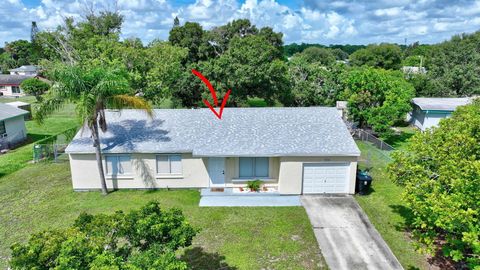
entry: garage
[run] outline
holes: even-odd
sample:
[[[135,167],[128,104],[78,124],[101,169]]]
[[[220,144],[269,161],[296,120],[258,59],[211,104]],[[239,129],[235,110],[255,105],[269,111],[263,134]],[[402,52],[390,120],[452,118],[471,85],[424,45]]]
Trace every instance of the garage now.
[[[311,194],[334,193],[348,193],[350,163],[306,163],[303,167],[303,194]]]

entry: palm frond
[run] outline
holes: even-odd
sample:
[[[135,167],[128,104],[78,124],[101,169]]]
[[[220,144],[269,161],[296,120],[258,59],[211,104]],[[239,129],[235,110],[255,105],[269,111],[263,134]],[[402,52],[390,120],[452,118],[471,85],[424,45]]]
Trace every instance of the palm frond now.
[[[60,109],[66,102],[66,100],[61,97],[54,95],[50,95],[46,94],[42,102],[37,105],[33,107],[34,114],[34,118],[37,122],[41,124],[44,122],[45,118],[52,114],[54,112]]]
[[[144,110],[151,118],[153,115],[153,111],[151,106],[147,101],[140,97],[135,96],[123,95],[116,95],[109,99],[108,100],[107,106],[110,108],[115,109],[123,109],[127,108],[138,109]]]

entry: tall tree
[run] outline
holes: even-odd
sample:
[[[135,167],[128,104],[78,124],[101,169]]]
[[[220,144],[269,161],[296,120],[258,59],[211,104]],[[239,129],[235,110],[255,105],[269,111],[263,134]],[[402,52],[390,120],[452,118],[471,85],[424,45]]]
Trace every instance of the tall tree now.
[[[228,50],[215,63],[215,70],[214,74],[222,76],[217,79],[226,84],[228,88],[231,88],[234,94],[231,99],[233,105],[239,105],[243,103],[250,97],[257,97],[264,98],[271,106],[276,97],[283,96],[285,92],[289,90],[289,82],[287,74],[287,66],[281,59],[282,55],[280,51],[272,45],[264,37],[256,35],[251,35],[243,38],[238,36],[234,37],[230,43]]]
[[[304,58],[306,62],[311,63],[319,63],[320,65],[327,66],[331,65],[335,63],[335,57],[330,49],[314,47],[309,47],[302,52],[295,56]]]
[[[360,66],[366,65],[367,66],[380,68],[387,69],[399,69],[401,64],[402,56],[402,52],[399,46],[395,44],[383,43],[376,45],[377,44],[369,45],[367,48],[356,51],[350,55],[350,60],[353,65]]]
[[[144,94],[146,99],[159,103],[165,98],[171,97],[176,91],[179,85],[179,81],[184,71],[183,64],[187,61],[188,51],[186,48],[182,48],[170,45],[166,42],[154,41],[148,47],[146,51],[146,59],[148,59],[149,69],[146,74],[146,86]]]
[[[187,22],[182,26],[175,27],[170,30],[169,37],[169,41],[172,45],[189,49],[189,54],[188,58],[190,62],[197,62],[200,58],[199,52],[199,48],[201,45],[204,32],[202,27],[199,23],[193,22]]]
[[[428,76],[434,86],[434,90],[438,91],[437,96],[465,96],[480,95],[480,68],[480,31],[475,33],[467,35],[468,34],[454,36],[451,40],[447,41],[435,46],[427,62]]]
[[[391,126],[397,121],[403,120],[407,113],[411,108],[410,102],[414,95],[414,88],[403,78],[403,74],[399,71],[391,71],[364,67],[362,68],[356,68],[352,70],[344,77],[343,82],[345,90],[342,94],[344,98],[348,100],[349,112],[354,121],[358,122],[360,127],[371,127],[383,136],[388,136],[391,132]]]
[[[30,38],[31,38],[30,42],[33,43],[35,43],[38,32],[39,32],[38,27],[35,21],[32,21],[31,30],[31,34]]]
[[[339,95],[343,89],[340,80],[344,68],[340,65],[333,66],[326,69],[321,63],[317,62],[310,63],[303,57],[297,55],[301,54],[297,54],[296,56],[292,57],[288,63],[292,95],[292,101],[294,106],[316,106],[320,105],[327,106],[333,106]]]
[[[105,109],[110,108],[116,109],[129,108],[142,109],[151,114],[151,106],[141,98],[128,95],[131,93],[129,85],[124,73],[120,71],[103,68],[87,69],[76,66],[60,66],[50,72],[50,76],[54,83],[52,87],[46,95],[41,103],[35,108],[34,113],[36,120],[42,123],[45,118],[66,103],[70,102],[75,104],[78,118],[84,123],[84,128],[88,128],[91,133],[92,142],[95,149],[98,168],[100,176],[102,191],[105,196],[108,192],[102,162],[101,144],[99,130],[104,132],[108,129],[107,120],[105,117]]]

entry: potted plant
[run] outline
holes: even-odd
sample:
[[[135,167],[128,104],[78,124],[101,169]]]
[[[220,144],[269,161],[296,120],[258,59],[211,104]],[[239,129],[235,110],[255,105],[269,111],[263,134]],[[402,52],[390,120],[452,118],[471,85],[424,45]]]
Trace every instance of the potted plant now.
[[[247,183],[247,187],[251,190],[249,191],[255,192],[259,192],[260,190],[260,186],[261,188],[262,181],[258,179],[255,180],[251,181],[248,181]]]

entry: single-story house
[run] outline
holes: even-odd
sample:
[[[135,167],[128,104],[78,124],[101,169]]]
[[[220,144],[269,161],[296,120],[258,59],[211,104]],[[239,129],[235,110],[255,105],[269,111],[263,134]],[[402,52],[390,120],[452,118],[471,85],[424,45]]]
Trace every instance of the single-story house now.
[[[0,103],[0,149],[10,148],[12,144],[16,144],[26,139],[27,135],[25,124],[24,116],[30,113],[29,112],[6,104]]]
[[[355,189],[355,181],[357,162],[360,152],[336,108],[316,107],[307,108],[225,108],[222,119],[217,119],[209,109],[164,109],[154,110],[153,118],[139,110],[105,111],[109,131],[100,134],[104,168],[108,187],[121,189],[176,188],[221,188],[244,187],[249,180],[260,179],[268,187],[276,190],[281,194],[305,194],[328,193],[353,194]],[[74,190],[88,190],[100,188],[99,174],[90,132],[86,129],[79,132],[65,150],[69,155]]]
[[[29,78],[32,78],[32,76],[22,75],[5,75],[1,74],[0,77],[0,95],[7,96],[24,96],[25,94],[20,87],[20,84],[25,80]]]
[[[31,120],[32,117],[31,112],[31,104],[26,102],[19,101],[16,101],[12,102],[4,103],[6,104],[29,112],[29,114],[24,116],[25,120],[26,121]]]
[[[458,106],[466,105],[472,102],[472,98],[413,98],[412,101],[413,109],[410,115],[410,122],[421,130],[423,131],[428,128],[438,126],[440,120],[449,117],[455,111]]]
[[[12,69],[10,71],[11,76],[12,75],[20,75],[33,76],[37,76],[38,74],[39,69],[37,66],[31,65],[24,65],[18,68]]]

